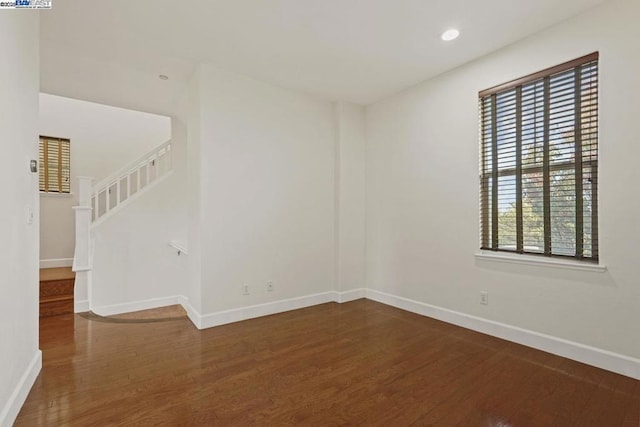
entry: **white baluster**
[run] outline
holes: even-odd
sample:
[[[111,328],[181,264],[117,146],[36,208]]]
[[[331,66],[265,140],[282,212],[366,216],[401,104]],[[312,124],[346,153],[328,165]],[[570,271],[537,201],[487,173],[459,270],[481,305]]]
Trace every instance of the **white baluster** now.
[[[126,199],[124,200],[128,200],[130,196],[130,176],[131,175],[127,174],[126,179]]]
[[[106,198],[106,205],[105,214],[109,212],[110,208],[110,184],[107,184],[105,196]]]
[[[121,184],[121,179],[118,179],[118,180],[116,184],[116,202],[114,206],[115,208],[119,203],[120,205],[121,195],[121,188],[120,182]]]

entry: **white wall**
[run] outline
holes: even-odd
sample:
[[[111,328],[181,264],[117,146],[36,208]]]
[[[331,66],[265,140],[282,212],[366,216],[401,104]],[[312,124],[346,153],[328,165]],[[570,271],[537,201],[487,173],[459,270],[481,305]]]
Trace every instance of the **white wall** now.
[[[334,288],[334,178],[335,144],[334,112],[332,104],[210,67],[202,67],[199,72],[200,120],[200,170],[200,231],[202,255],[202,314],[244,306],[329,291]],[[266,281],[274,282],[275,291],[266,293]],[[250,285],[250,295],[242,295],[242,284]]]
[[[636,358],[640,357],[640,287],[638,281],[637,257],[640,252],[640,200],[633,186],[637,176],[636,160],[640,155],[636,126],[640,111],[640,80],[636,71],[640,65],[640,52],[635,45],[640,36],[637,18],[640,14],[640,2],[623,0],[607,3],[580,16],[372,106],[367,109],[367,281],[369,287],[419,301],[597,347]],[[605,274],[475,261],[473,254],[479,252],[478,144],[477,91],[583,55],[595,51],[601,52],[600,189],[600,261],[609,267]],[[490,305],[479,305],[480,290],[489,291]]]
[[[99,314],[133,311],[147,307],[131,305],[185,294],[184,286],[187,281],[187,255],[178,255],[176,250],[169,246],[169,241],[187,242],[186,167],[186,127],[175,119],[172,123],[172,157],[173,173],[116,214],[94,227],[92,231],[95,239],[91,292],[91,309]]]
[[[123,167],[169,139],[171,135],[170,118],[162,116],[46,94],[40,94],[39,127],[40,134],[71,139],[71,161],[72,193],[77,193],[77,176],[92,176],[96,182]],[[77,205],[77,196],[42,195],[41,200],[41,221],[40,254],[41,260],[68,258],[73,258],[75,239],[74,215],[71,207]]]
[[[202,71],[200,68],[195,71],[185,95],[182,100],[181,105],[187,126],[187,201],[188,223],[188,244],[189,248],[188,267],[188,283],[185,289],[185,295],[188,300],[188,304],[198,313],[202,313],[202,248],[201,229],[203,222],[201,203],[202,195],[200,174],[204,160],[201,156],[201,141],[202,113],[200,92]]]
[[[339,101],[336,105],[336,119],[337,129],[336,142],[337,146],[336,153],[336,233],[337,247],[336,252],[337,290],[344,291],[365,287],[365,177],[366,173],[365,160],[366,137],[365,132],[365,107]]]
[[[0,140],[3,154],[0,158],[0,179],[4,183],[2,208],[0,208],[0,233],[3,241],[0,257],[0,376],[0,426],[8,426],[12,424],[41,366],[40,353],[38,349],[38,217],[38,176],[29,172],[29,159],[37,159],[38,129],[36,112],[38,108],[38,14],[31,11],[4,11],[0,15],[0,39],[2,43],[0,54]],[[29,207],[35,213],[32,225],[25,222]]]

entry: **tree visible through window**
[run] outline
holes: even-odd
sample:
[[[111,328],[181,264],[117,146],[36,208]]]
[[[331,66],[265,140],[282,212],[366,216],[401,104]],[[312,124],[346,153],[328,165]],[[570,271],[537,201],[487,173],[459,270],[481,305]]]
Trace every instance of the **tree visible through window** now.
[[[480,173],[481,189],[481,249],[571,257],[581,260],[598,261],[597,185],[598,137],[598,54],[595,53],[480,93],[481,157]]]
[[[41,192],[60,193],[70,193],[70,140],[66,139],[40,136],[39,147],[39,188]]]

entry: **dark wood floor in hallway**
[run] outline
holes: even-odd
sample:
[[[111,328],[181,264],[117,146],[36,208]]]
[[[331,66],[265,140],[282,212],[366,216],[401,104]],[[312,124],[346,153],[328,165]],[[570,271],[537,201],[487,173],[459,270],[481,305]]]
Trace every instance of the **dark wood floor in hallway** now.
[[[16,426],[192,425],[213,426],[345,425],[388,426],[638,426],[640,422],[640,385],[639,381],[366,300],[343,304],[332,303],[199,331],[186,319],[152,323],[112,323],[90,320],[77,315],[64,315],[41,319],[41,346],[44,366],[17,420]]]

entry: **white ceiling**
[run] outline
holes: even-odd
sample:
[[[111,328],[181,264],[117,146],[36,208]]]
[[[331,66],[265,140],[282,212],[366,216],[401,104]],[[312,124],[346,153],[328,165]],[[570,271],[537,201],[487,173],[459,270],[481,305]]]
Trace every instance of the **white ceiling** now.
[[[41,11],[41,87],[44,92],[170,115],[196,64],[204,62],[280,86],[302,91],[324,99],[370,104],[566,19],[594,6],[604,0],[211,0],[203,1],[135,0],[62,0],[53,2],[53,10]],[[438,37],[447,27],[458,27],[462,33],[459,39],[447,44]],[[169,75],[169,81],[158,80],[158,74]]]

